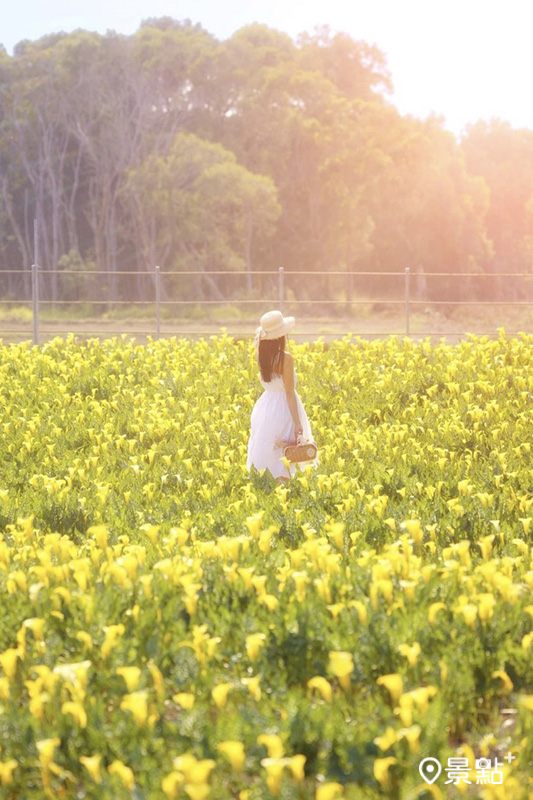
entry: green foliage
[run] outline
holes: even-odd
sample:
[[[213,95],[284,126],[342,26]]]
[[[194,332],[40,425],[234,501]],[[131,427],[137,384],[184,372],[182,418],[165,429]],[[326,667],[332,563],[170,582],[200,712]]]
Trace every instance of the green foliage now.
[[[254,231],[263,236],[270,232],[280,212],[272,179],[252,174],[236,163],[235,155],[218,144],[203,141],[193,134],[179,133],[175,139],[166,158],[156,155],[150,156],[140,168],[129,171],[125,191],[133,197],[143,196],[143,215],[151,230],[157,231],[155,244],[159,253],[172,253],[173,266],[182,269],[201,269],[240,270],[252,267],[246,260]]]
[[[401,116],[384,98],[393,86],[384,55],[375,47],[324,27],[295,39],[260,24],[246,26],[222,42],[199,26],[166,18],[146,20],[133,36],[101,35],[80,30],[20,43],[13,56],[1,55],[0,92],[4,113],[0,150],[3,180],[0,185],[0,254],[4,263],[26,269],[33,259],[34,240],[27,219],[36,218],[40,260],[45,270],[73,268],[81,274],[43,277],[43,299],[143,300],[152,289],[145,276],[158,263],[166,270],[246,273],[246,285],[208,276],[192,279],[179,275],[166,288],[173,298],[223,300],[265,289],[253,272],[285,266],[288,270],[397,272],[407,265],[416,270],[421,264],[429,281],[424,299],[488,296],[479,280],[462,281],[461,286],[430,274],[447,270],[462,273],[529,268],[533,235],[531,221],[533,158],[529,134],[494,123],[473,127],[459,144],[436,117],[423,121]],[[400,294],[399,283],[385,276],[370,285],[350,279],[345,288],[348,301],[356,290]],[[336,296],[337,286],[306,276],[297,297]],[[30,288],[18,275],[6,274],[4,293],[11,298]],[[82,274],[94,265],[106,275],[105,280]]]
[[[479,122],[468,127],[461,143],[467,168],[483,182],[490,198],[486,220],[487,233],[495,246],[491,267],[493,272],[529,272],[533,251],[533,130],[513,130],[508,123],[495,119],[490,122]],[[501,277],[484,291],[487,296],[508,297],[512,299],[527,299],[524,282]]]

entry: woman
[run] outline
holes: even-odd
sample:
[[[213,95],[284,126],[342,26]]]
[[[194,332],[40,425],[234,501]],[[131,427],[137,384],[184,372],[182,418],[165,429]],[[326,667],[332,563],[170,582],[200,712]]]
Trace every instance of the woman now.
[[[311,427],[305,411],[295,388],[297,381],[293,356],[285,350],[287,333],[292,329],[295,323],[295,317],[284,317],[280,311],[271,311],[262,316],[254,341],[260,373],[260,379],[264,391],[254,406],[251,416],[251,433],[248,445],[247,471],[253,466],[258,470],[268,469],[275,478],[282,481],[288,481],[290,476],[295,474],[297,468],[294,463],[288,469],[282,461],[285,446],[296,441],[298,436],[303,436],[304,440],[312,441]],[[316,457],[314,461],[300,463],[304,465],[318,462]]]

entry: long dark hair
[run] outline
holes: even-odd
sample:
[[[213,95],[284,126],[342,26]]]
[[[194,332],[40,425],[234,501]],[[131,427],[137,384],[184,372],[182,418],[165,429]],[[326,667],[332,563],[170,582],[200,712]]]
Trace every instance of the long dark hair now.
[[[284,350],[286,342],[286,336],[284,335],[278,338],[270,340],[260,339],[258,349],[258,358],[261,376],[265,382],[271,382],[273,371],[274,361],[277,356],[277,369],[280,374],[283,374],[284,356]]]

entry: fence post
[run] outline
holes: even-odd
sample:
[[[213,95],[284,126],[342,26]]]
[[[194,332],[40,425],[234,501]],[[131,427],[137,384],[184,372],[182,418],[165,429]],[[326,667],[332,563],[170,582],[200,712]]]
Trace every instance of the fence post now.
[[[410,268],[406,266],[405,271],[405,315],[406,335],[409,335],[409,284]]]
[[[155,267],[155,292],[156,314],[156,338],[159,338],[160,334],[160,268],[157,264]]]
[[[39,328],[38,311],[39,307],[38,290],[38,264],[32,264],[32,308],[33,330],[33,341],[34,345],[39,345]]]
[[[279,310],[283,313],[284,291],[284,268],[279,266],[279,278],[278,282],[279,286]]]

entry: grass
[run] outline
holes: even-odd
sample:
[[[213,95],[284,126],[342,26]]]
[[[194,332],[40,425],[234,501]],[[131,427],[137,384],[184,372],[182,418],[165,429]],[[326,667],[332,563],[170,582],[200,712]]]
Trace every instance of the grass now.
[[[297,327],[292,335],[297,342],[303,338],[336,337],[350,333],[370,338],[376,335],[404,334],[406,330],[405,308],[400,304],[390,305],[368,299],[368,304],[340,304],[336,313],[331,305],[284,303],[283,313],[297,316]],[[441,306],[428,304],[411,306],[409,318],[409,335],[416,336],[428,335],[457,337],[469,333],[490,333],[497,335],[498,328],[503,327],[507,333],[533,331],[533,310],[528,306]],[[143,331],[143,335],[154,334],[156,325],[154,304],[132,305],[93,304],[85,303],[78,305],[44,305],[39,309],[40,339],[49,338],[48,331],[56,335],[75,333],[79,335],[101,335]],[[215,334],[224,326],[232,335],[253,336],[261,314],[269,308],[265,303],[252,304],[192,305],[161,306],[161,335],[176,335]],[[30,337],[32,333],[32,312],[30,304],[17,306],[0,303],[0,336],[5,342]]]

